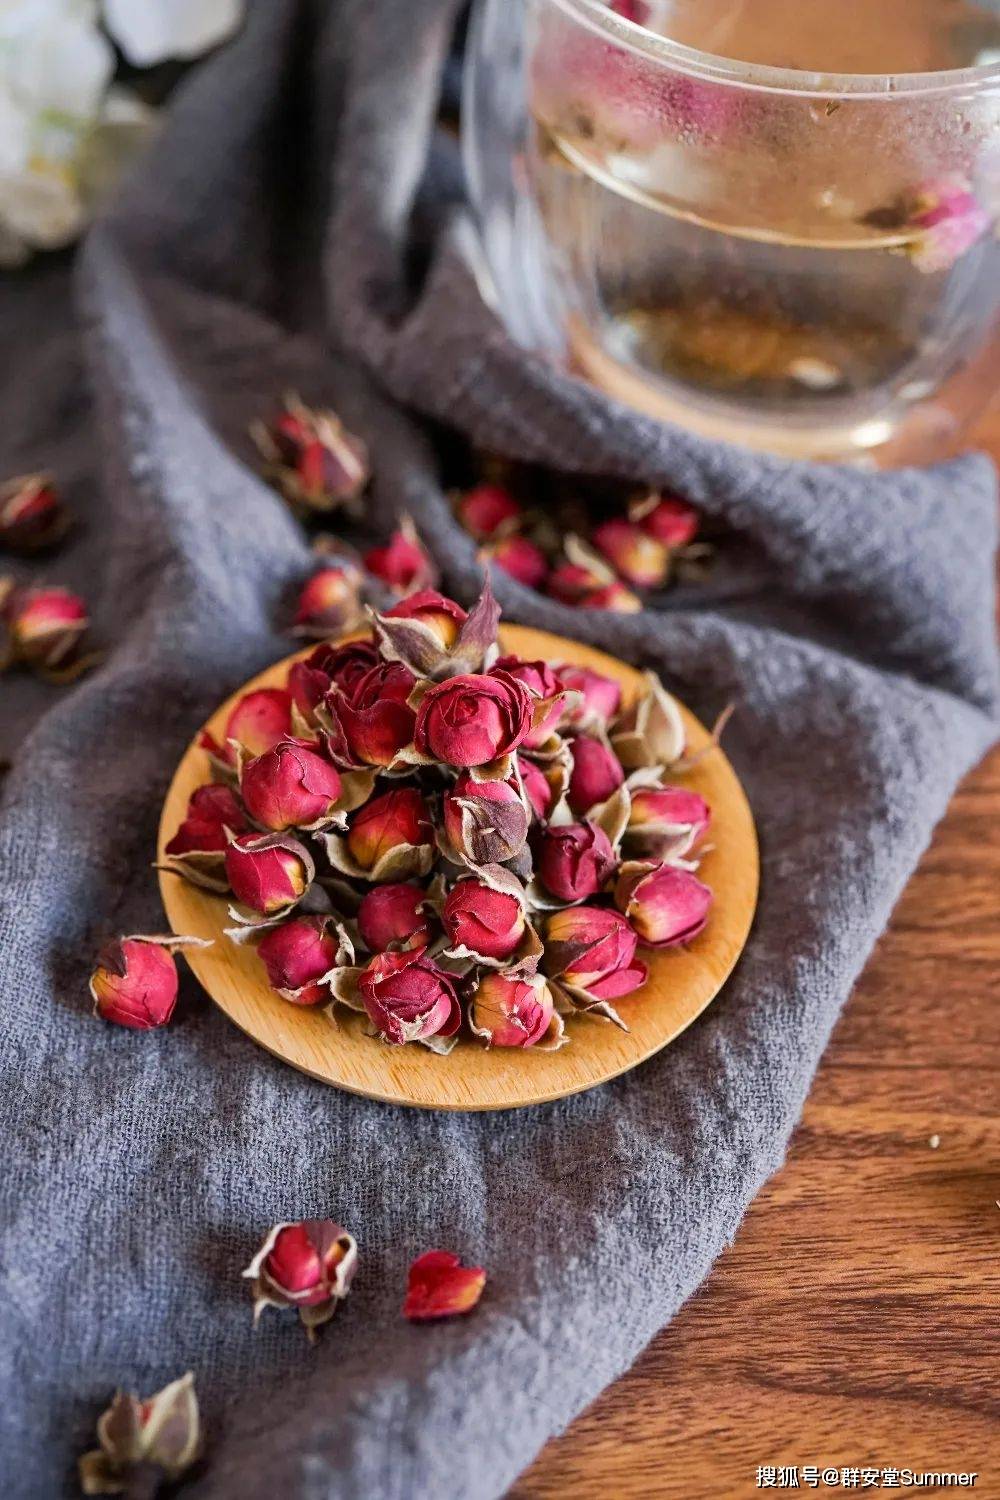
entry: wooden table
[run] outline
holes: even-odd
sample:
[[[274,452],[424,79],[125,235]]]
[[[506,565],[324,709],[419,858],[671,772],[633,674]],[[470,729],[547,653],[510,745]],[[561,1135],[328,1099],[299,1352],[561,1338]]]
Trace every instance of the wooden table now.
[[[998,751],[964,782],[835,1031],[783,1169],[765,1188],[708,1280],[634,1367],[548,1448],[510,1493],[518,1500],[674,1500],[718,1500],[785,1491],[757,1489],[758,1465],[979,1471],[976,1495],[1000,1497],[1000,879],[1000,755]],[[1000,456],[1000,409],[977,437]],[[797,1493],[829,1496],[852,1491],[802,1485]],[[897,1488],[896,1495],[957,1492]]]

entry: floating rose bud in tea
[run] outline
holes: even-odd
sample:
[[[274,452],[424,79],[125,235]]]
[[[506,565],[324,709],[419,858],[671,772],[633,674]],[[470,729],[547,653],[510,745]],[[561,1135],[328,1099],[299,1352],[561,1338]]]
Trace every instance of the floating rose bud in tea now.
[[[416,682],[414,675],[400,663],[391,662],[378,664],[348,690],[342,689],[334,693],[328,702],[342,727],[350,750],[358,762],[377,767],[389,766],[413,739],[416,716],[408,701]]]
[[[422,699],[417,716],[415,743],[420,752],[450,766],[469,767],[484,765],[516,748],[530,731],[532,716],[532,699],[526,688],[506,673],[496,671],[487,675],[464,675],[453,677],[430,689]]]
[[[319,982],[337,966],[340,960],[340,941],[332,926],[330,919],[322,916],[305,916],[291,919],[266,932],[257,944],[257,955],[264,967],[271,987],[294,1004],[308,1006],[330,1002],[330,990]]]
[[[90,980],[90,992],[94,1001],[94,1014],[105,1020],[129,1029],[142,1030],[159,1028],[169,1021],[174,1011],[178,990],[178,974],[172,950],[211,946],[206,940],[184,937],[135,935],[117,939],[105,945],[99,955]]]
[[[408,882],[396,882],[375,887],[363,897],[357,915],[358,928],[363,943],[370,952],[379,953],[392,948],[425,947],[431,934],[428,917],[423,908],[427,893],[418,885]]]
[[[639,936],[640,942],[652,947],[667,948],[691,941],[706,927],[713,897],[711,890],[690,872],[669,865],[625,864],[621,869],[615,888],[615,902]]]
[[[267,473],[293,508],[306,512],[328,512],[356,500],[367,484],[370,476],[367,449],[361,439],[348,431],[333,411],[308,408],[294,395],[286,399],[285,407],[270,424],[256,423],[251,432],[267,464]]]
[[[321,569],[306,582],[299,594],[294,621],[294,630],[298,635],[324,637],[351,629],[360,621],[362,613],[360,576],[349,570],[334,566]]]
[[[538,590],[542,589],[548,579],[550,568],[545,554],[540,547],[528,538],[518,535],[513,535],[493,541],[483,549],[481,556],[487,561],[494,564],[509,576],[526,587]]]
[[[349,853],[361,869],[373,871],[387,855],[397,848],[416,847],[433,844],[434,832],[427,803],[415,788],[403,787],[378,796],[361,808],[352,820],[347,839]]]
[[[416,1041],[445,1043],[456,1034],[461,1024],[462,1010],[453,976],[425,957],[423,948],[397,953],[382,953],[373,958],[360,977],[359,988],[366,1012],[379,1034],[388,1042],[399,1045]]]
[[[240,791],[247,813],[260,827],[276,832],[294,828],[312,828],[330,818],[341,794],[341,777],[333,766],[306,744],[297,740],[287,739],[281,741],[272,749],[243,764],[240,777]]]
[[[111,1404],[98,1419],[97,1431],[100,1447],[83,1455],[77,1465],[83,1495],[150,1495],[158,1493],[163,1485],[176,1483],[199,1457],[201,1439],[199,1415],[193,1376],[190,1372],[146,1399],[118,1390]]]
[[[348,1295],[358,1262],[357,1244],[348,1231],[331,1219],[280,1223],[270,1230],[262,1246],[243,1274],[252,1284],[255,1323],[266,1307],[296,1308],[311,1342],[317,1337],[316,1330],[333,1317],[341,1301]]]
[[[447,894],[442,911],[442,922],[452,947],[485,958],[501,960],[512,956],[526,931],[525,901],[507,891],[494,888],[484,880],[470,877],[457,881]]]
[[[454,646],[460,631],[468,618],[467,612],[454,601],[431,589],[427,589],[411,595],[386,612],[385,619],[406,619],[418,621],[434,633],[441,648],[446,650]]]
[[[431,588],[434,582],[436,570],[430,557],[420,540],[411,522],[404,520],[392,535],[387,545],[370,550],[364,557],[364,564],[368,571],[400,596]]]
[[[578,734],[571,742],[573,761],[567,796],[572,811],[581,816],[611,796],[624,781],[624,773],[616,756],[609,746],[596,737]]]
[[[486,973],[481,978],[470,1004],[469,1018],[472,1031],[490,1046],[513,1048],[537,1047],[541,1050],[555,1050],[565,1040],[562,1020],[555,1012],[551,992],[542,977],[517,977],[501,973]]]
[[[638,588],[661,588],[666,581],[670,564],[669,551],[665,545],[636,524],[624,519],[611,519],[594,528],[593,542],[626,582]]]
[[[583,900],[597,892],[616,867],[617,861],[607,834],[595,823],[588,821],[583,823],[548,827],[540,834],[538,844],[537,872],[546,889],[558,899],[569,903]]]
[[[307,849],[292,838],[276,834],[260,836],[248,834],[237,837],[227,848],[225,866],[230,886],[237,900],[261,915],[270,916],[296,904],[305,893],[314,876],[314,868]]]
[[[413,1322],[433,1321],[471,1312],[480,1300],[487,1279],[485,1270],[479,1267],[464,1267],[459,1257],[443,1250],[430,1250],[418,1257],[410,1266],[406,1296],[402,1309],[404,1317]]]
[[[507,489],[497,484],[483,483],[468,491],[459,498],[456,509],[458,518],[463,527],[480,541],[487,541],[504,531],[509,531],[519,524],[523,513],[521,505]]]
[[[476,781],[469,771],[461,773],[442,799],[444,831],[452,852],[462,859],[477,865],[505,862],[516,857],[526,843],[530,814],[516,787],[505,781]]]
[[[13,479],[0,486],[0,546],[19,553],[30,553],[48,548],[60,540],[68,529],[69,519],[51,477],[46,474],[30,474]]]
[[[647,976],[646,965],[636,961],[637,934],[619,912],[608,908],[584,905],[553,913],[546,923],[545,969],[551,976],[595,999],[607,1000],[624,997],[643,985]]]

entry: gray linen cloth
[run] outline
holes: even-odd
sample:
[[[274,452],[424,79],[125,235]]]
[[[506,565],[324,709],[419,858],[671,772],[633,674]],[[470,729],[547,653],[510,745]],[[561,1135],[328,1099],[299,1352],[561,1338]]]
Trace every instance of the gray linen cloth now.
[[[0,1113],[6,1153],[0,1187],[0,1489],[8,1500],[74,1493],[73,1465],[116,1383],[149,1392],[191,1367],[206,1415],[208,1462],[188,1492],[215,1500],[375,1496],[382,1500],[481,1500],[501,1494],[550,1437],[626,1367],[704,1278],[760,1185],[779,1165],[833,1022],[959,779],[996,735],[999,684],[993,626],[996,495],[991,464],[976,456],[930,471],[877,476],[788,464],[713,446],[634,415],[512,347],[478,298],[461,256],[453,148],[429,143],[453,0],[343,0],[324,9],[266,0],[234,43],[184,84],[161,144],[82,254],[74,301],[59,263],[0,282],[7,368],[0,408],[2,470],[52,463],[84,520],[62,556],[22,572],[77,583],[91,598],[106,663],[70,690],[5,679],[0,753],[13,757],[0,823]],[[497,449],[566,470],[676,485],[729,534],[713,581],[638,617],[579,615],[498,579],[507,617],[590,640],[657,671],[704,716],[738,699],[727,747],[755,807],[763,843],[763,895],[752,941],[724,994],[677,1044],[627,1077],[582,1097],[525,1112],[466,1118],[394,1109],[341,1094],[295,1073],[246,1040],[187,980],[174,1025],[159,1034],[128,1034],[91,1019],[85,985],[91,955],[103,934],[163,928],[150,864],[160,800],[191,733],[225,693],[289,648],[281,610],[309,563],[302,532],[257,475],[244,429],[287,386],[332,403],[373,445],[372,530],[408,508],[441,562],[447,586],[468,601],[479,584],[472,543],[452,525],[429,427],[409,407]],[[334,1215],[356,1232],[364,1259],[352,1296],[315,1351],[293,1319],[271,1314],[254,1334],[240,1272],[272,1221]],[[491,1283],[475,1316],[429,1329],[406,1325],[398,1311],[409,1259],[430,1245],[451,1248],[488,1267]]]

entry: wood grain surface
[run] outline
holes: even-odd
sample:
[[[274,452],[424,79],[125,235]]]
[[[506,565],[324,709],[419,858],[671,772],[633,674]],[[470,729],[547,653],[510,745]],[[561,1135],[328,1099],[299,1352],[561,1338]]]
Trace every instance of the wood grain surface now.
[[[979,1472],[974,1494],[1000,1498],[1000,1118],[1000,758],[998,751],[965,780],[833,1035],[783,1170],[765,1188],[704,1286],[632,1369],[546,1450],[510,1493],[515,1500],[731,1500],[771,1491],[757,1489],[757,1465],[864,1467]],[[1000,458],[1000,409],[994,409],[977,440]],[[841,1487],[811,1489],[800,1481],[800,1494],[837,1495]],[[951,1488],[931,1487],[894,1494],[957,1493]]]
[[[205,990],[238,1026],[271,1052],[314,1077],[367,1097],[420,1107],[461,1111],[506,1109],[552,1100],[589,1089],[638,1065],[677,1037],[717,995],[745,946],[758,896],[758,851],[752,815],[741,786],[723,752],[713,748],[684,778],[684,784],[704,795],[712,809],[712,838],[699,872],[716,897],[708,926],[690,945],[669,952],[642,951],[650,975],[642,991],[619,1004],[628,1032],[598,1018],[577,1017],[568,1024],[569,1044],[553,1052],[486,1049],[476,1040],[464,1038],[447,1057],[420,1046],[391,1047],[367,1035],[366,1017],[340,1009],[336,1026],[322,1008],[293,1007],[271,990],[253,946],[238,947],[225,937],[229,903],[162,869],[159,888],[174,933],[213,940],[212,948],[188,951],[187,960]],[[578,642],[523,627],[501,627],[503,648],[531,660],[570,662],[618,679],[628,704],[642,685],[636,669]],[[192,792],[209,779],[209,763],[198,734],[179,765],[165,800],[159,835],[159,859],[182,820]],[[219,708],[207,727],[219,739],[236,700],[249,690],[284,685],[290,658],[261,673]],[[709,733],[682,707],[688,749],[693,756],[712,747]]]

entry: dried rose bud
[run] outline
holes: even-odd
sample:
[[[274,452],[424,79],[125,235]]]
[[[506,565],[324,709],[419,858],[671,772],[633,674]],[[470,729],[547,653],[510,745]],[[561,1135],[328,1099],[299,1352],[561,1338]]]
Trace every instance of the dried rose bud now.
[[[508,892],[492,888],[486,881],[471,877],[458,880],[447,894],[442,911],[442,923],[452,947],[484,958],[507,959],[515,952],[525,932],[526,918],[524,902]]]
[[[83,1495],[157,1494],[163,1483],[177,1482],[198,1458],[201,1442],[199,1411],[191,1372],[146,1399],[118,1390],[111,1404],[98,1419],[97,1432],[100,1447],[81,1456],[77,1467]]]
[[[425,949],[419,948],[402,952],[377,954],[359,977],[360,993],[367,1013],[378,1033],[388,1042],[399,1045],[439,1038],[444,1041],[454,1036],[461,1024],[462,1012],[453,977],[424,957]]]
[[[532,724],[532,699],[524,685],[502,671],[485,675],[462,675],[451,678],[430,689],[419,706],[414,741],[419,752],[447,765],[458,767],[480,766],[509,753],[522,742]]]
[[[525,978],[499,973],[484,973],[470,1002],[469,1020],[472,1031],[490,1046],[509,1047],[538,1047],[540,1051],[556,1050],[565,1040],[562,1018],[555,1012],[551,991],[541,976]]]
[[[326,567],[315,573],[305,584],[299,594],[294,621],[295,634],[322,637],[333,635],[353,628],[361,618],[361,579],[354,572],[338,567]]]
[[[576,815],[582,815],[611,796],[624,781],[624,772],[614,752],[600,739],[587,735],[580,735],[571,740],[573,763],[567,795],[570,807]]]
[[[167,855],[182,855],[194,852],[224,854],[228,844],[226,829],[235,834],[245,832],[248,827],[244,813],[232,790],[227,785],[214,784],[198,787],[191,797],[185,818],[164,850]]]
[[[368,571],[400,596],[431,588],[435,580],[436,569],[411,522],[406,518],[392,535],[387,546],[372,549],[364,555],[364,564]]]
[[[349,694],[357,684],[381,659],[374,643],[369,639],[360,639],[333,646],[328,645],[317,648],[310,658],[312,664],[325,672],[332,682]]]
[[[577,906],[553,913],[548,920],[546,930],[545,963],[547,972],[570,987],[598,1000],[611,1000],[633,993],[647,978],[647,966],[635,960],[637,934],[619,912],[603,907]]]
[[[689,942],[705,928],[713,898],[712,891],[688,871],[665,864],[659,865],[628,863],[622,866],[614,893],[615,902],[637,933],[640,941],[647,946],[665,948]]]
[[[42,550],[55,544],[68,530],[69,519],[50,476],[45,474],[30,474],[13,479],[0,487],[0,544],[14,552],[29,553]]]
[[[526,795],[536,818],[541,821],[547,818],[551,810],[554,799],[553,789],[545,775],[535,763],[525,757],[518,755],[517,766]]]
[[[607,834],[594,823],[588,821],[581,824],[549,826],[539,836],[537,869],[540,879],[553,896],[569,903],[580,901],[596,893],[616,868],[617,860]]]
[[[632,522],[622,518],[614,518],[600,524],[593,532],[594,543],[627,583],[639,588],[662,588],[668,574],[670,561],[668,549],[661,542]]]
[[[290,396],[276,419],[268,425],[257,423],[251,431],[268,466],[268,473],[290,504],[303,511],[327,512],[356,499],[367,485],[370,475],[366,445],[358,437],[348,431],[333,411],[309,409],[296,397]]]
[[[411,786],[385,792],[369,802],[353,817],[347,837],[348,851],[359,867],[367,871],[373,871],[389,852],[401,847],[417,847],[434,843],[433,828],[428,807],[420,792]]]
[[[621,703],[621,687],[617,681],[587,668],[571,665],[557,666],[556,673],[562,687],[579,695],[579,703],[568,705],[567,716],[570,722],[582,725],[593,723],[605,726],[618,714]]]
[[[231,766],[236,758],[229,740],[236,740],[249,756],[257,756],[269,750],[291,734],[291,695],[285,689],[265,688],[246,693],[238,701],[227,719],[221,745],[208,733],[203,734],[200,743],[217,759]]]
[[[442,808],[445,834],[453,852],[461,858],[477,865],[503,863],[516,857],[526,842],[529,823],[528,811],[517,789],[505,781],[475,781],[469,771],[461,773],[443,799]]]
[[[463,1267],[459,1257],[441,1250],[430,1250],[418,1257],[410,1266],[406,1297],[402,1308],[403,1316],[413,1322],[432,1321],[471,1312],[480,1300],[486,1281],[486,1271],[478,1267]]]
[[[401,750],[412,742],[416,716],[408,701],[416,682],[414,675],[399,662],[379,663],[348,690],[336,690],[328,702],[343,730],[350,751],[358,762],[377,767],[390,766]]]
[[[578,605],[589,595],[599,589],[607,586],[607,580],[603,573],[583,564],[567,562],[560,565],[552,571],[549,577],[547,591],[549,595],[562,603],[570,605]]]
[[[521,505],[507,489],[498,484],[484,483],[473,488],[461,496],[457,504],[457,516],[462,526],[478,540],[487,541],[501,533],[513,529],[520,522],[523,512]]]
[[[334,767],[305,743],[289,738],[278,742],[273,748],[242,764],[240,776],[240,790],[246,810],[252,820],[262,828],[277,833],[294,827],[309,829],[329,820],[341,795],[341,778]]]
[[[455,601],[431,589],[425,589],[408,597],[386,612],[384,618],[418,620],[434,633],[442,649],[450,649],[455,643],[462,627],[468,618],[468,613]]]
[[[358,1262],[357,1246],[353,1237],[343,1227],[331,1220],[307,1220],[301,1222],[281,1223],[272,1228],[243,1276],[252,1282],[255,1323],[266,1307],[296,1308],[311,1341],[315,1341],[317,1329],[333,1317],[340,1302],[348,1295]]]
[[[669,549],[673,550],[688,546],[695,538],[699,529],[700,519],[697,511],[678,497],[655,492],[630,509],[630,517],[641,526],[642,530]]]
[[[286,999],[297,1005],[308,1006],[331,1001],[330,990],[319,982],[339,964],[341,952],[340,942],[329,918],[321,916],[306,916],[291,919],[266,932],[257,945],[257,954],[265,968],[270,985]]]
[[[519,535],[512,535],[493,542],[484,548],[481,555],[486,561],[493,563],[518,582],[527,587],[538,590],[542,589],[549,576],[549,564],[545,554],[538,545],[527,538]]]
[[[585,596],[578,602],[577,607],[584,610],[600,610],[617,613],[636,613],[641,611],[643,607],[642,601],[621,582],[617,581]]]
[[[564,716],[566,701],[562,688],[555,674],[547,663],[541,661],[527,662],[515,656],[506,656],[496,661],[493,671],[502,670],[522,683],[536,700],[549,705],[544,713],[534,710],[532,727],[521,743],[524,749],[538,749],[558,730]]]
[[[78,596],[66,589],[58,587],[12,589],[3,600],[3,619],[8,637],[8,653],[13,660],[22,662],[45,673],[58,673],[68,669],[77,657],[80,645],[89,625],[86,606]]]
[[[706,800],[697,793],[681,787],[669,786],[637,789],[632,794],[627,834],[630,849],[641,849],[644,854],[663,858],[668,852],[676,857],[687,853],[704,838],[711,820],[711,810]]]
[[[397,882],[375,887],[363,897],[357,915],[358,930],[364,944],[371,953],[380,953],[392,948],[426,947],[431,935],[428,917],[423,908],[427,893],[415,883]]]
[[[246,834],[236,838],[227,849],[225,867],[230,886],[236,899],[260,914],[270,916],[292,906],[301,899],[313,878],[312,864],[306,848],[287,836]]]
[[[211,946],[202,939],[165,936],[133,935],[117,939],[105,945],[99,955],[89,985],[94,1004],[94,1014],[105,1020],[130,1029],[154,1029],[166,1024],[172,1016],[178,994],[178,976],[172,949]]]

